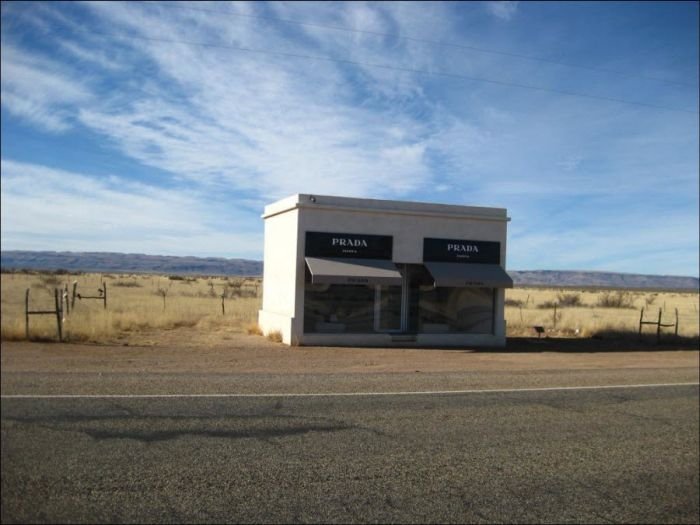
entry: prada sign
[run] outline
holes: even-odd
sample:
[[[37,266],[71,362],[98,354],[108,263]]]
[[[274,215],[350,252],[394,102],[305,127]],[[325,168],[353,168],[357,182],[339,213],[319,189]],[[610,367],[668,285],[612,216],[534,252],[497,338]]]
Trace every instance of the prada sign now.
[[[305,256],[310,257],[345,258],[380,259],[392,260],[393,236],[387,236],[360,234],[316,232],[306,232]]]
[[[423,257],[424,262],[456,262],[473,263],[500,264],[500,243],[491,241],[479,241],[447,239],[424,238]]]

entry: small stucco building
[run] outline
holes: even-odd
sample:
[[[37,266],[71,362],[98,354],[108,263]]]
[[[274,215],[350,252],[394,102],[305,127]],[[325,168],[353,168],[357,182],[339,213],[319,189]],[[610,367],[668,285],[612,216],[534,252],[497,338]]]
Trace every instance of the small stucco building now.
[[[297,345],[390,346],[503,346],[505,342],[504,291],[513,284],[505,269],[508,216],[505,209],[496,208],[297,194],[266,206],[264,212],[264,263],[262,308],[259,312],[259,324],[264,334],[281,332],[283,343]]]

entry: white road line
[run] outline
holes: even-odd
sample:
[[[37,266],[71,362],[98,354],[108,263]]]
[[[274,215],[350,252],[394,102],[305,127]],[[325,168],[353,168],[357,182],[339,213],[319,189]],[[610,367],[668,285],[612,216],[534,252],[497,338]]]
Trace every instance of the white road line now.
[[[460,390],[428,391],[371,392],[319,393],[223,393],[201,394],[16,394],[0,395],[0,399],[105,399],[120,398],[143,399],[172,398],[267,398],[290,397],[327,397],[392,396],[443,395],[473,394],[539,392],[586,390],[622,389],[629,388],[651,388],[685,386],[700,386],[700,383],[681,383],[643,384],[548,387],[509,389],[482,389]]]

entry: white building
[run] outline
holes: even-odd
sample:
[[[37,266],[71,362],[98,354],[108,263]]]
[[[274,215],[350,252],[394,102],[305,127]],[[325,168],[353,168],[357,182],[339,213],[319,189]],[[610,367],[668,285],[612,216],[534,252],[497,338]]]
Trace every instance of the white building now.
[[[263,293],[263,304],[259,314],[259,324],[264,334],[279,331],[285,344],[364,346],[455,346],[478,345],[501,346],[505,344],[504,289],[512,286],[512,279],[505,273],[507,216],[505,209],[297,194],[266,206],[263,217],[265,222]]]

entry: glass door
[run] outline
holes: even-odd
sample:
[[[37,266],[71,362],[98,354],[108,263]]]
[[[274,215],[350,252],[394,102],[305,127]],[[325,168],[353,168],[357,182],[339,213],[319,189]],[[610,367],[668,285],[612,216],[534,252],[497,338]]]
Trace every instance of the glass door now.
[[[402,330],[402,306],[403,302],[402,297],[402,286],[375,285],[375,302],[374,307],[375,311],[374,322],[374,330],[377,332],[398,332]]]

